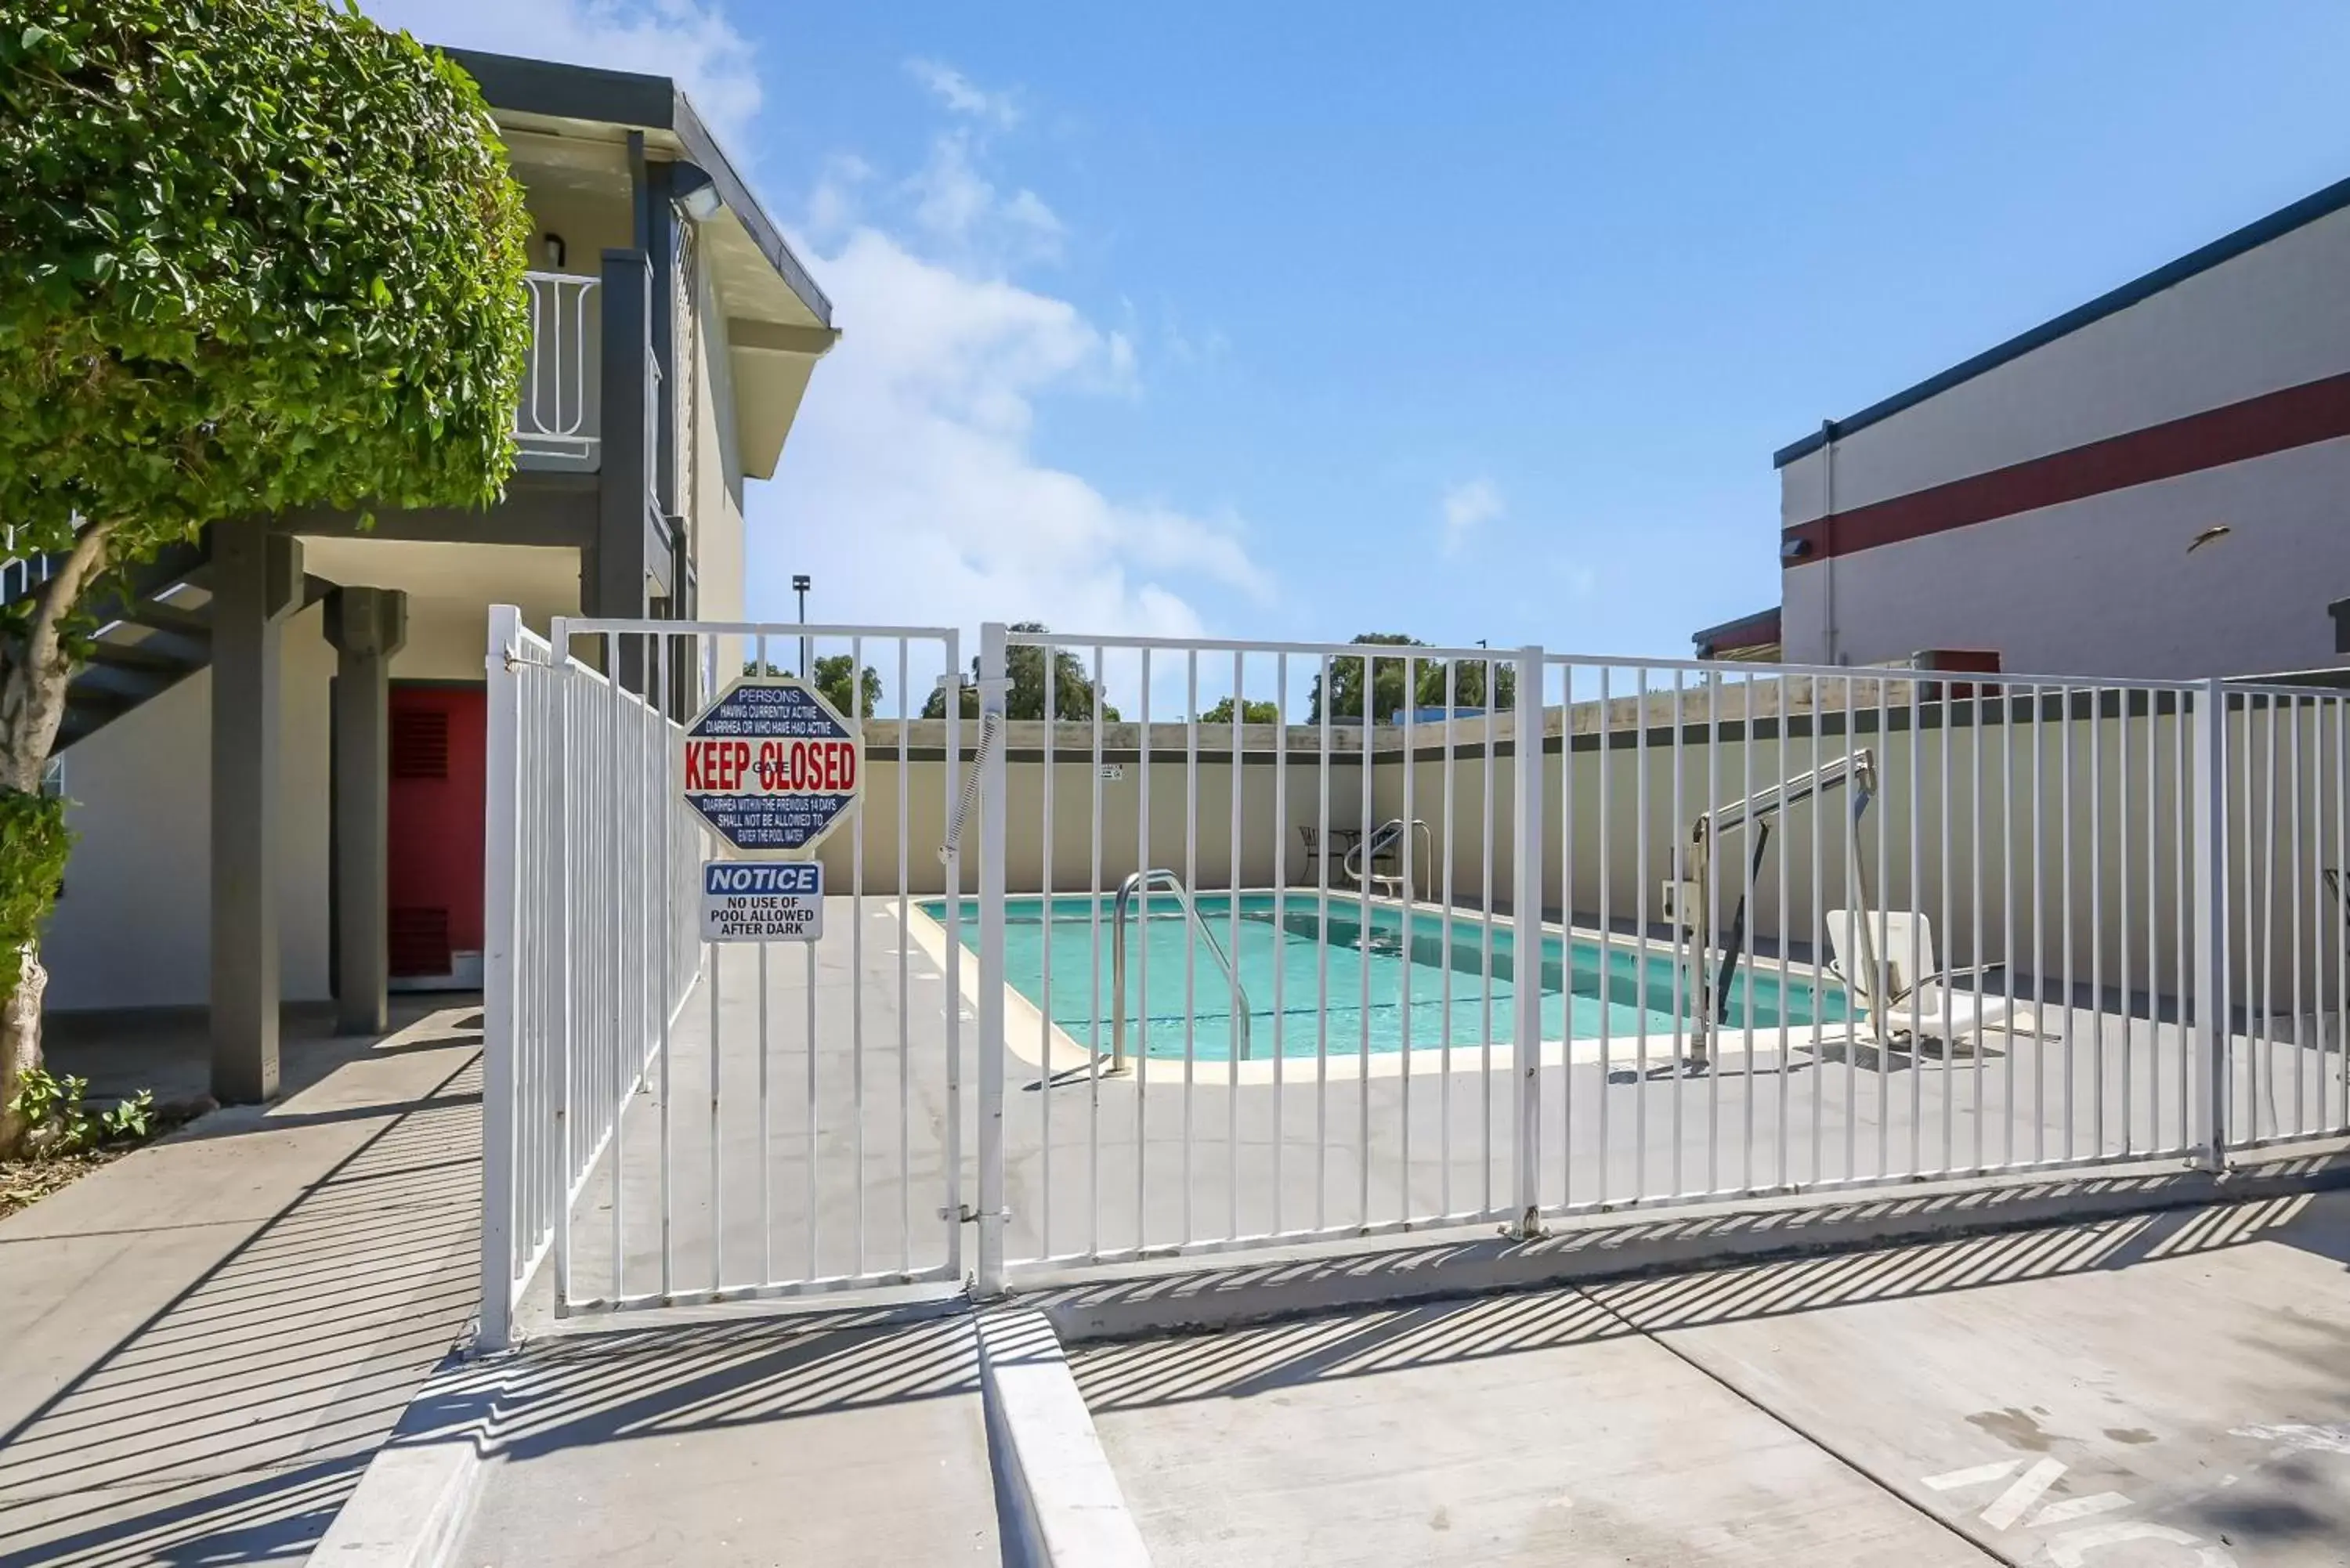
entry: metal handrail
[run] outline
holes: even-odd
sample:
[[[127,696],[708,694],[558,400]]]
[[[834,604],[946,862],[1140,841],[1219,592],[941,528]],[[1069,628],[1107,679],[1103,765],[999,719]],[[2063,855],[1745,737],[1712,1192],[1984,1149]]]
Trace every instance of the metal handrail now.
[[[593,458],[600,444],[600,431],[589,427],[589,379],[592,368],[588,354],[589,296],[600,286],[599,278],[533,270],[525,274],[532,323],[532,347],[515,410],[515,435],[525,452],[582,459]]]
[[[1113,922],[1113,1073],[1124,1071],[1126,1021],[1126,909],[1137,891],[1162,886],[1175,895],[1188,918],[1206,939],[1236,998],[1236,1034],[1240,1061],[1249,1056],[1251,1005],[1233,962],[1197,909],[1190,891],[1171,869],[1159,867],[1130,874],[1122,884],[1114,902]],[[1142,918],[1149,919],[1147,898]]]
[[[1400,818],[1386,821],[1349,849],[1342,861],[1342,872],[1354,879],[1358,888],[1373,882],[1400,888],[1409,877],[1382,877],[1367,874],[1371,860],[1386,847],[1405,836],[1408,829],[1414,836],[1412,843],[1425,845],[1425,867],[1432,881],[1435,873],[1436,858],[1432,831],[1424,820],[1415,818],[1408,825]],[[1405,853],[1409,861],[1409,845]]]

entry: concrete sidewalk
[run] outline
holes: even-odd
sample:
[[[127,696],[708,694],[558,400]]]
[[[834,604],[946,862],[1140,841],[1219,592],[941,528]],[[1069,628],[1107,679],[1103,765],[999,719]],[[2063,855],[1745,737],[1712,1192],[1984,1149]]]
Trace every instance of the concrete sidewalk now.
[[[408,1002],[406,1024],[379,1042],[312,1040],[287,1045],[288,1096],[275,1106],[218,1111],[0,1223],[0,1565],[294,1561],[307,1556],[412,1394],[463,1332],[474,1309],[479,1176],[479,1006],[471,1003],[425,1013]]]
[[[1000,1562],[997,1522],[973,1320],[969,1316],[836,1313],[812,1316],[746,1316],[653,1327],[608,1327],[546,1339],[510,1356],[448,1371],[449,1398],[419,1400],[462,1415],[463,1429],[403,1432],[402,1446],[480,1440],[488,1452],[470,1521],[450,1562],[478,1568],[693,1563],[702,1568],[760,1564],[891,1565]],[[493,1401],[496,1417],[484,1432],[474,1414]],[[483,1379],[495,1379],[494,1400],[482,1398]]]
[[[2338,1191],[1871,1251],[1463,1302],[1357,1312],[1190,1339],[1103,1345],[1072,1358],[1103,1441],[1159,1568],[1244,1561],[1353,1564],[1538,1563],[2056,1564],[2058,1568],[2313,1568],[2350,1559],[2350,1196]]]

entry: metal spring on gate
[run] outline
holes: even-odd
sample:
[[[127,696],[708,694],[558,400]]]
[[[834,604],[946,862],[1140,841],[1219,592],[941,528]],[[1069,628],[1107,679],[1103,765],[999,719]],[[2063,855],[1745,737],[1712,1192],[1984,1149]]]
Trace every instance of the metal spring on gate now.
[[[959,857],[961,837],[968,816],[979,799],[984,771],[993,751],[999,740],[1003,720],[999,714],[990,711],[982,713],[980,738],[975,751],[972,768],[966,776],[942,844],[939,846],[938,855],[942,865]]]

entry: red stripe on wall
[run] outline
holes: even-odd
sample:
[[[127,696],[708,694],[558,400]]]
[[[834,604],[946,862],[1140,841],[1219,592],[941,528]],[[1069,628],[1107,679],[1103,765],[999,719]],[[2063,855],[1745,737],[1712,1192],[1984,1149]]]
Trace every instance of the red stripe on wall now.
[[[2350,373],[2317,380],[1789,527],[1783,537],[1807,541],[1810,547],[1795,566],[2350,435]]]

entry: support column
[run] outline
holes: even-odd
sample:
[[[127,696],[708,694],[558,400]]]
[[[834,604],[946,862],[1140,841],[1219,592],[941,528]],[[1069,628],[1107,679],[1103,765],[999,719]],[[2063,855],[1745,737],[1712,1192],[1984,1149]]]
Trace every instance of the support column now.
[[[280,672],[283,621],[301,601],[303,576],[300,542],[249,519],[213,529],[210,584],[212,594],[210,1027],[213,1093],[223,1103],[257,1103],[276,1095],[279,1078],[280,944],[277,901],[281,806]]]
[[[405,643],[406,595],[399,590],[348,587],[338,589],[326,604],[326,635],[339,655],[334,694],[333,774],[338,1033],[379,1035],[388,1028],[388,871],[389,680],[390,659]]]
[[[651,296],[648,261],[640,251],[607,250],[602,257],[602,333],[599,510],[591,596],[582,603],[588,616],[634,619],[645,616],[649,568],[649,501],[654,478],[650,378]],[[642,638],[619,639],[619,670],[611,672],[626,690],[647,691],[646,650]]]

